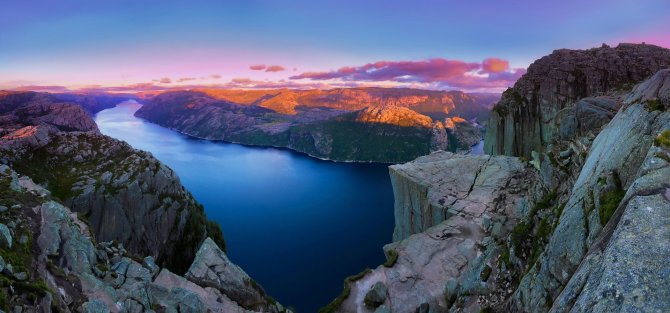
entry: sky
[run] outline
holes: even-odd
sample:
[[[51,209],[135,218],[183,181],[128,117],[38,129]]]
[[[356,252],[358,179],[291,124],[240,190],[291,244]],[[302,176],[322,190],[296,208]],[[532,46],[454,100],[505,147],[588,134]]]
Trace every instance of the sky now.
[[[256,1],[84,0],[36,0],[32,1],[2,0],[0,15],[0,89],[105,90],[109,91],[142,90],[204,86],[227,88],[323,88],[357,86],[411,87],[446,90],[500,91],[513,84],[534,60],[559,48],[583,49],[622,42],[645,42],[670,48],[670,1],[664,0],[546,0],[395,1],[391,0]]]

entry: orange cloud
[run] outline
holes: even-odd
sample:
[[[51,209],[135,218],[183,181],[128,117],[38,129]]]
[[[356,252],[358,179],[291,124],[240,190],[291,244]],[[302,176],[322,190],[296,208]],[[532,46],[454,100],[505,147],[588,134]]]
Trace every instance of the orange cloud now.
[[[285,68],[279,65],[271,65],[270,67],[269,65],[265,71],[266,72],[277,72],[284,71],[285,69]]]
[[[496,73],[505,72],[505,71],[509,70],[509,62],[506,60],[501,59],[497,58],[487,58],[489,59],[485,59],[482,63],[482,71],[486,73]]]
[[[266,67],[266,65],[260,64],[258,65],[251,65],[249,68],[252,70],[264,70]]]

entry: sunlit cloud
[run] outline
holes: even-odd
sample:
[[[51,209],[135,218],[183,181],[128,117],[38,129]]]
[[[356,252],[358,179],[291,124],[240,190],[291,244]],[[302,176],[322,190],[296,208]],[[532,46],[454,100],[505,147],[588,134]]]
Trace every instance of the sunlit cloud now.
[[[249,69],[257,71],[264,70],[266,67],[266,65],[260,64],[258,65],[251,65],[249,68]]]
[[[510,69],[508,61],[497,58],[489,58],[480,63],[439,58],[420,61],[381,61],[353,67],[342,67],[334,71],[318,72],[307,72],[289,77],[293,80],[330,81],[394,82],[407,83],[418,83],[427,84],[439,88],[457,88],[469,90],[476,89],[501,89],[511,86],[519,77],[525,73],[525,68]]]
[[[266,68],[265,72],[280,72],[285,70],[285,68],[279,65],[271,65]]]
[[[498,58],[487,58],[489,59],[485,59],[482,63],[482,72],[487,73],[499,73],[504,72],[509,70],[509,61]]]

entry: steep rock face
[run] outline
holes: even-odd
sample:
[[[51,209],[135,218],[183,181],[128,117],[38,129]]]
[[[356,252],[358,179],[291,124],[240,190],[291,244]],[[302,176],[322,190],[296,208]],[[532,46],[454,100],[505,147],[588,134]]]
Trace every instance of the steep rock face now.
[[[512,157],[480,155],[476,156],[466,156],[453,154],[446,152],[437,152],[408,163],[390,166],[390,173],[395,199],[394,210],[396,224],[393,237],[396,242],[414,234],[419,233],[455,215],[469,214],[479,218],[484,212],[493,211],[497,212],[502,216],[519,216],[529,209],[526,197],[531,190],[530,185],[537,177],[531,169],[517,159]],[[508,199],[503,203],[494,203],[495,199]]]
[[[624,207],[612,192],[618,189],[630,193],[635,191],[635,182],[641,174],[640,169],[657,134],[670,127],[670,113],[665,111],[670,104],[670,70],[664,70],[656,74],[649,80],[639,85],[627,98],[623,106],[614,118],[596,137],[585,162],[568,198],[557,226],[550,238],[547,246],[535,265],[523,278],[513,297],[515,306],[523,311],[532,312],[546,311],[551,307],[551,303],[565,286],[574,278],[573,274],[582,263],[589,249],[593,247],[606,225],[610,231],[617,227],[619,213],[612,213],[613,209]],[[663,202],[656,202],[658,209],[662,211],[669,209]],[[648,103],[660,103],[651,110]],[[594,301],[592,293],[588,301]],[[650,191],[639,195],[649,195]],[[637,204],[631,210],[641,205]]]
[[[0,222],[11,225],[12,232],[19,240],[14,247],[2,250],[0,261],[5,269],[0,275],[3,281],[0,291],[0,309],[29,312],[144,312],[214,312],[229,313],[268,312],[272,313],[289,312],[265,296],[259,300],[266,305],[252,310],[242,302],[249,300],[237,294],[230,294],[229,290],[212,288],[187,279],[160,268],[154,263],[152,257],[141,258],[127,252],[123,245],[110,242],[95,243],[87,223],[79,219],[77,214],[50,197],[50,192],[32,182],[29,177],[20,176],[6,165],[0,165],[0,204],[11,208],[0,213]],[[228,272],[227,280],[251,279],[240,270],[236,272]],[[220,250],[210,238],[205,241],[208,248]]]
[[[536,201],[536,195],[543,194],[540,179],[533,169],[513,157],[463,156],[439,151],[406,164],[390,166],[390,170],[396,198],[396,229],[394,235],[395,242],[384,247],[388,259],[387,263],[353,280],[348,281],[350,291],[348,297],[344,298],[336,312],[374,312],[378,307],[393,312],[411,312],[426,310],[433,312],[448,311],[458,295],[462,295],[460,302],[467,312],[479,307],[477,295],[486,295],[503,286],[505,282],[493,281],[491,272],[498,272],[495,260],[503,248],[498,244],[531,209],[527,206]],[[365,301],[367,295],[379,284],[384,285],[388,296],[373,307]],[[529,189],[533,184],[537,189]]]
[[[650,45],[621,44],[614,48],[605,46],[588,50],[557,50],[531,64],[526,74],[511,88],[507,90],[493,110],[485,138],[485,152],[492,155],[502,154],[506,155],[523,156],[530,159],[532,151],[542,152],[544,148],[557,131],[554,121],[556,115],[561,109],[574,106],[574,103],[582,98],[622,89],[626,90],[631,85],[639,82],[650,76],[659,70],[670,66],[670,50]]]

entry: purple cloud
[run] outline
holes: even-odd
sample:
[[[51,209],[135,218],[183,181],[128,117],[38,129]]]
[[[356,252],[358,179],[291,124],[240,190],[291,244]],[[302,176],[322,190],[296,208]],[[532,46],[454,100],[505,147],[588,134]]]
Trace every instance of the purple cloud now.
[[[489,58],[480,63],[436,58],[422,61],[381,61],[354,67],[343,67],[335,71],[323,72],[306,72],[289,78],[293,80],[306,79],[314,81],[331,80],[377,82],[385,81],[407,83],[426,83],[435,84],[445,88],[479,89],[484,88],[501,88],[510,86],[526,71],[522,69],[510,69],[508,61],[497,58]]]

